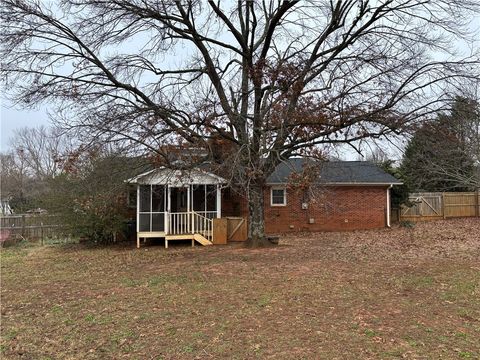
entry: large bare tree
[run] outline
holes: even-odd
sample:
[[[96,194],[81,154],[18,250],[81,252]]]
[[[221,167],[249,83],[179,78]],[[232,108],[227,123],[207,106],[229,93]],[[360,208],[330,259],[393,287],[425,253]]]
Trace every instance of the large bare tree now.
[[[49,180],[65,171],[71,157],[75,156],[76,150],[75,142],[57,129],[40,126],[32,128],[20,128],[15,130],[9,144],[9,151],[0,154],[1,165],[0,174],[0,179],[2,196],[10,199],[16,211],[31,210],[33,206],[38,206],[38,198],[47,192]]]
[[[249,204],[249,237],[253,245],[264,244],[263,190],[266,179],[278,163],[295,155],[319,154],[327,145],[348,144],[401,132],[410,124],[441,108],[445,90],[461,88],[466,81],[479,81],[479,52],[469,27],[470,19],[480,14],[478,0],[372,0],[262,1],[64,0],[53,3],[29,0],[2,0],[2,73],[13,98],[28,105],[45,101],[58,107],[58,118],[71,128],[82,131],[85,141],[117,142],[132,151],[145,151],[168,165],[170,145],[194,149],[186,152],[191,163],[215,159],[225,165],[223,175],[245,189]],[[464,55],[455,52],[457,42],[469,44],[473,50]]]
[[[74,149],[74,141],[69,138],[58,129],[41,126],[39,127],[16,129],[10,141],[10,147],[16,161],[19,165],[22,164],[25,174],[39,181],[52,178],[62,172],[66,163],[66,159]]]

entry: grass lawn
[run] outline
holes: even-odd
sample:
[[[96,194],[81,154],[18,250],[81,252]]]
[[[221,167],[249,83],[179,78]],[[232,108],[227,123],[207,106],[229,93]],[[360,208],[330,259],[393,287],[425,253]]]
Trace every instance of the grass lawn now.
[[[460,219],[419,224],[412,228],[398,228],[347,233],[322,233],[284,236],[277,248],[252,250],[236,245],[191,248],[173,244],[167,251],[162,246],[149,246],[138,250],[126,245],[105,248],[70,245],[39,247],[8,248],[1,251],[1,359],[264,359],[480,359],[480,219]]]

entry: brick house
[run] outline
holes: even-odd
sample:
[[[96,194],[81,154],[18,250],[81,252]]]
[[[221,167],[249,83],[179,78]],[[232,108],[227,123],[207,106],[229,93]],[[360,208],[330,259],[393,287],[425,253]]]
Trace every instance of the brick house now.
[[[318,171],[318,177],[314,188],[310,190],[309,194],[287,185],[292,174],[300,173],[308,161],[298,158],[279,165],[267,181],[267,190],[265,194],[265,224],[267,233],[278,233],[294,231],[335,231],[380,228],[390,226],[390,188],[394,185],[401,185],[400,181],[384,171],[373,163],[357,161],[339,161],[322,163]]]
[[[294,158],[280,164],[267,179],[264,201],[265,228],[267,234],[274,234],[297,231],[332,231],[382,228],[390,225],[390,190],[392,186],[401,184],[398,180],[370,162],[348,161],[323,162],[319,164],[304,158]],[[137,186],[136,220],[137,224],[137,246],[140,247],[140,239],[155,237],[165,238],[165,244],[168,248],[168,241],[192,239],[192,246],[196,242],[206,245],[214,243],[214,219],[233,217],[247,218],[248,211],[246,198],[236,193],[225,185],[226,181],[219,176],[200,169],[183,171],[160,168],[139,175],[127,181]],[[301,181],[308,176],[310,180],[307,184]]]

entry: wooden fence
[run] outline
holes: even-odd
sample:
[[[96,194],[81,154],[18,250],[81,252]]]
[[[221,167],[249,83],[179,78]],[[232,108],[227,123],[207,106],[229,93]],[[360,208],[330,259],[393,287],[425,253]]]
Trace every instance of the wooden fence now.
[[[480,192],[473,192],[469,193],[443,193],[444,209],[444,217],[476,217],[480,216]]]
[[[248,233],[247,220],[241,217],[227,217],[227,241],[230,242],[246,241],[248,237]]]
[[[413,205],[409,207],[403,206],[400,211],[400,221],[420,221],[442,219],[456,217],[476,217],[480,216],[480,192],[445,192],[443,193],[413,193],[409,195],[409,201]]]
[[[12,215],[0,217],[0,243],[11,240],[14,241],[19,239],[36,240],[44,241],[44,239],[62,235],[62,227],[56,223],[58,219],[54,216],[48,215],[38,215],[24,214],[22,215]]]

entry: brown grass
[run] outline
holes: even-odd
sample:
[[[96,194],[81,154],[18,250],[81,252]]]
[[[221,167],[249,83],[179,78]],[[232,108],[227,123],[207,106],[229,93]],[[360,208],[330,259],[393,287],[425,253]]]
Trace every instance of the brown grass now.
[[[173,246],[167,250],[157,245],[136,250],[131,247],[91,248],[79,245],[65,246],[13,248],[2,250],[1,359],[270,359],[395,359],[445,359],[480,358],[480,221],[475,218],[417,224],[413,229],[402,228],[346,233],[322,233],[282,237],[280,246],[273,249],[252,250],[234,246],[199,247]]]

